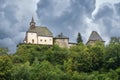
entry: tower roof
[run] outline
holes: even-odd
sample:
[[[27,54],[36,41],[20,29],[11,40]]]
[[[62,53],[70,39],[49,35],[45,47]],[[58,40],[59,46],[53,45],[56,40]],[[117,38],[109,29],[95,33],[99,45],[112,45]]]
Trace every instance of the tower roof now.
[[[30,28],[33,29],[35,28],[35,24],[33,16],[30,23]]]
[[[33,16],[31,22],[34,22],[34,19]]]
[[[64,36],[63,33],[61,33],[54,38],[57,38],[68,39],[68,37]]]
[[[92,31],[91,35],[90,36],[88,41],[97,41],[95,40],[103,41],[103,40],[100,36],[96,31]]]

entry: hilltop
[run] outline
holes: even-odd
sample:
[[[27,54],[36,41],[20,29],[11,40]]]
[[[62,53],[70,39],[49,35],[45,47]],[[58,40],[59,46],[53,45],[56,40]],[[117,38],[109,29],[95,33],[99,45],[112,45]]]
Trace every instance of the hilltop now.
[[[12,55],[8,55],[7,52],[1,49],[0,61],[0,80],[45,80],[94,80],[98,79],[103,80],[119,80],[120,78],[120,42],[117,40],[116,42],[115,39],[116,38],[112,39],[110,43],[106,46],[101,42],[97,41],[94,45],[84,45],[83,43],[79,43],[78,45],[70,47],[71,48],[62,48],[57,45],[50,46],[46,45],[27,44],[23,44],[19,45],[16,53]]]

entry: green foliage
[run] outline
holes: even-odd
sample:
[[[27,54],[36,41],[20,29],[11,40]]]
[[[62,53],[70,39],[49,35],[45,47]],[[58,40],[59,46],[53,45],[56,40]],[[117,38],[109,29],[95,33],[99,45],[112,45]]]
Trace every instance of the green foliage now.
[[[7,80],[11,79],[11,74],[12,62],[9,56],[5,55],[1,56],[0,57],[0,80]]]
[[[81,43],[76,46],[71,47],[70,50],[70,57],[73,58],[74,63],[73,61],[74,65],[74,69],[80,72],[83,71],[87,72],[85,71],[91,71],[91,67],[90,56],[89,51],[87,47],[88,46],[86,46],[82,43]]]
[[[51,63],[47,61],[42,61],[40,64],[38,61],[34,61],[36,62],[32,65],[32,70],[31,68],[32,73],[30,74],[32,74],[31,79],[34,80],[60,80],[62,77],[64,73],[58,68],[57,67],[52,65]]]
[[[106,54],[107,52],[106,56],[105,60],[106,58],[105,62],[106,61],[105,67],[111,69],[109,68],[115,69],[119,67],[120,67],[120,43],[115,44],[117,43],[110,43],[106,48]]]
[[[104,63],[105,48],[105,47],[101,42],[97,42],[93,45],[89,46],[87,46],[82,43],[80,43],[76,46],[71,47],[70,49],[70,53],[69,58],[72,58],[73,59],[73,63],[74,65],[73,64],[74,68],[73,69],[78,71],[79,72],[83,71],[86,72],[90,72],[94,70],[98,70],[101,69]]]
[[[64,61],[67,57],[69,52],[68,51],[66,48],[60,48],[59,46],[55,45],[53,47],[49,48],[50,49],[46,52],[47,58],[47,60],[53,64],[58,64],[62,65],[64,62]]]
[[[12,80],[31,80],[30,77],[30,73],[31,75],[30,71],[30,67],[29,62],[27,62],[23,64],[18,64],[13,66],[12,71]]]
[[[102,68],[104,64],[104,58],[105,52],[105,48],[104,44],[100,43],[102,42],[97,41],[94,45],[89,46],[89,53],[92,66],[93,71],[94,70],[97,70]]]
[[[8,49],[6,48],[0,48],[0,55],[7,55]]]
[[[120,37],[111,37],[110,44],[120,44]]]
[[[111,38],[110,44],[109,44],[105,46],[101,42],[97,41],[95,44],[87,46],[85,45],[81,42],[75,46],[70,47],[69,49],[65,48],[62,48],[56,45],[53,46],[41,45],[25,44],[19,45],[16,53],[12,55],[7,54],[7,52],[3,49],[1,47],[0,52],[0,80],[120,80],[120,44],[118,38]]]
[[[35,57],[38,57],[38,60],[41,61],[46,60],[47,56],[45,55],[47,51],[48,49],[49,51],[50,46],[42,45],[36,45],[28,44],[24,44],[19,46],[17,51],[15,55],[15,59],[16,58],[18,62],[23,63],[27,61],[31,62],[29,63],[32,64],[35,59]],[[20,58],[18,58],[19,55]]]

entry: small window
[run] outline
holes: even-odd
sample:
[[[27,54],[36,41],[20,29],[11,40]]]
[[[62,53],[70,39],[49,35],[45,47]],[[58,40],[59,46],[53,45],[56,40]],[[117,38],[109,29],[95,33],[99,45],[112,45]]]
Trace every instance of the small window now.
[[[51,41],[51,39],[48,40]]]
[[[42,42],[42,39],[39,40]]]
[[[47,41],[46,39],[45,42]]]
[[[32,39],[32,43],[34,43],[34,39]]]

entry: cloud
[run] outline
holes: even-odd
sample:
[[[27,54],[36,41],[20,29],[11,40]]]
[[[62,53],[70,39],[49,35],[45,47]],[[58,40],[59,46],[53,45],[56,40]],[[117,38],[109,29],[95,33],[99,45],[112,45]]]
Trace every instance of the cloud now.
[[[91,17],[91,14],[92,12],[95,8],[95,0],[90,0],[92,1],[86,0],[66,0],[66,2],[63,0],[56,0],[58,1],[54,0],[51,1],[47,0],[41,0],[38,4],[38,8],[37,12],[38,16],[39,17],[42,24],[44,24],[50,28],[53,32],[56,35],[62,32],[66,35],[70,37],[71,38],[70,40],[75,42],[76,36],[77,36],[77,32],[81,32],[84,33],[85,29],[86,28],[87,28],[85,21],[84,23],[84,19],[87,15],[87,17]]]
[[[22,42],[25,36],[25,33],[29,27],[29,23],[31,19],[32,16],[34,16],[35,20],[37,25],[44,25],[48,27],[54,34],[54,36],[55,36],[62,32],[71,39],[69,40],[75,42],[76,42],[77,33],[80,32],[82,35],[84,42],[85,43],[87,41],[92,30],[96,30],[103,38],[104,40],[108,42],[109,38],[112,36],[119,36],[120,32],[120,1],[118,0],[72,0],[0,0],[0,43],[0,47],[8,47],[10,50],[10,52],[15,52],[16,48],[16,45],[21,42]]]
[[[97,12],[98,12],[100,7],[104,4],[108,3],[113,5],[120,2],[120,0],[96,0],[96,4],[95,5],[96,7],[92,14],[93,17]]]
[[[120,1],[116,0],[117,1],[109,0],[103,0],[105,1],[97,0],[68,0],[65,2],[64,3],[60,0],[57,0],[57,5],[59,5],[59,7],[57,6],[55,0],[50,1],[48,0],[42,0],[38,3],[38,7],[37,14],[40,19],[40,21],[43,25],[44,24],[50,28],[53,33],[58,34],[61,32],[62,32],[66,35],[70,37],[70,40],[75,42],[76,37],[78,32],[82,32],[81,33],[83,37],[85,43],[86,42],[92,30],[96,30],[103,38],[108,43],[110,37],[113,36],[119,36],[119,35],[120,33],[118,31],[120,30],[119,21],[120,21],[119,17],[120,11],[118,2],[120,2]],[[118,34],[114,31],[117,31],[119,34]],[[61,9],[60,7],[61,5]],[[68,5],[65,5],[66,4]]]
[[[117,5],[120,5],[120,3],[115,3],[114,5],[110,4],[105,4],[100,7],[98,12],[97,12],[95,16],[94,14],[94,20],[93,18],[94,22],[94,23],[99,24],[100,24],[99,28],[101,32],[102,36],[103,34],[106,39],[107,37],[106,41],[109,41],[107,39],[111,37],[112,36],[120,36],[119,33],[120,35],[120,14],[119,10],[120,12],[120,7]]]
[[[40,0],[19,0],[21,1],[17,0],[0,0],[0,17],[1,15],[0,22],[0,47],[5,47],[10,49],[10,53],[12,53],[16,51],[16,45],[21,42],[23,41],[25,35],[25,31],[27,30],[29,26],[29,22],[32,16],[35,16],[36,20],[37,18],[36,12],[37,6],[37,2]]]

